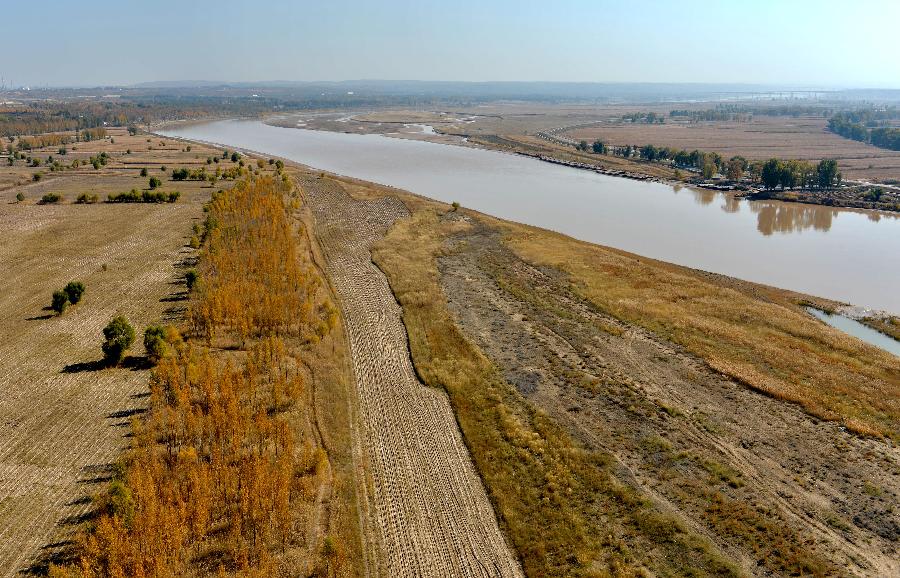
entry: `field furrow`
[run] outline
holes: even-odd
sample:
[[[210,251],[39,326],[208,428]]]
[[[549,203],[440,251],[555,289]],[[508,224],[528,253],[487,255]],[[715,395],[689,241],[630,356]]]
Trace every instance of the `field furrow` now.
[[[369,505],[371,524],[369,531],[378,542],[375,564],[383,576],[522,576],[521,569],[499,526],[485,490],[470,458],[445,392],[425,387],[416,377],[409,354],[406,331],[401,318],[401,312],[383,273],[371,263],[370,246],[384,235],[393,222],[409,213],[400,201],[391,197],[368,202],[355,200],[337,182],[319,178],[306,192],[315,217],[317,234],[327,261],[327,268],[344,313],[360,405],[362,446],[371,483]]]

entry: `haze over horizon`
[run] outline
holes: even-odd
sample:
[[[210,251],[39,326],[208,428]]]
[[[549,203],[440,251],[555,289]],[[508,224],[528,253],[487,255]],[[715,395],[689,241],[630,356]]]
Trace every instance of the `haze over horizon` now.
[[[150,7],[138,2],[97,1],[90,11],[61,0],[40,3],[14,3],[3,9],[6,22],[41,22],[38,42],[33,26],[11,26],[4,37],[10,45],[27,47],[27,57],[6,60],[0,67],[6,86],[78,86],[125,85],[164,80],[217,80],[235,82],[394,79],[480,81],[728,83],[804,86],[819,88],[900,88],[900,63],[896,59],[892,36],[855,23],[877,15],[879,23],[900,20],[900,4],[884,0],[861,0],[849,11],[837,1],[756,2],[751,5],[697,0],[645,2],[640,9],[622,2],[572,0],[556,4],[551,12],[543,2],[502,0],[486,5],[468,0],[450,6],[399,0],[374,5],[358,0],[340,0],[327,5],[275,0],[259,10],[232,0],[181,2],[162,0]]]

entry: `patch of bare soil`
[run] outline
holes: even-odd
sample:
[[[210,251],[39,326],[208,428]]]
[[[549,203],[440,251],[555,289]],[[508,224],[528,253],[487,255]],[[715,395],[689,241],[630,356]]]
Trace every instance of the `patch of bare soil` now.
[[[399,199],[388,197],[373,201],[354,200],[336,181],[306,176],[301,182],[315,218],[316,234],[327,264],[326,269],[343,311],[359,402],[359,442],[363,456],[361,476],[368,521],[367,567],[374,576],[522,576],[522,572],[501,531],[484,488],[467,451],[445,392],[423,386],[414,373],[399,307],[382,272],[371,261],[370,249],[395,220],[410,214]]]
[[[755,393],[709,369],[702,361],[651,333],[604,314],[572,292],[567,278],[553,270],[535,268],[509,252],[496,231],[472,218],[471,225],[451,239],[446,254],[439,259],[442,287],[461,328],[531,403],[564,426],[587,447],[615,455],[618,479],[641,490],[711,539],[750,574],[760,576],[792,574],[882,576],[899,574],[900,512],[896,511],[900,486],[900,451],[890,443],[852,436],[837,424],[818,421],[795,406]],[[452,211],[444,219],[470,219]]]

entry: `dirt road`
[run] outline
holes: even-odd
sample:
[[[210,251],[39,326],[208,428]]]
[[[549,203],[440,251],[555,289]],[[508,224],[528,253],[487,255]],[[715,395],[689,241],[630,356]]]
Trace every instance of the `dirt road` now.
[[[395,220],[409,213],[396,197],[369,201],[353,200],[336,180],[312,177],[301,183],[315,216],[317,236],[327,259],[327,270],[343,308],[359,400],[361,446],[365,472],[369,527],[369,568],[383,576],[522,576],[519,564],[503,536],[482,483],[475,470],[444,392],[426,387],[417,379],[410,359],[406,332],[400,317],[401,313],[383,273],[371,262],[370,248]]]

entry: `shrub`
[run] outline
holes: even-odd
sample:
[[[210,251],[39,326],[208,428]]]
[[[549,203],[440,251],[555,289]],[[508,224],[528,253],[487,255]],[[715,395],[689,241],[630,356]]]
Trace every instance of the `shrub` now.
[[[180,347],[183,342],[181,335],[175,327],[171,326],[150,326],[145,330],[143,342],[146,351],[149,358],[155,362],[176,352]]]
[[[41,204],[54,204],[59,202],[63,198],[57,193],[48,193],[43,195],[40,201]]]
[[[173,192],[169,192],[167,198],[167,202],[172,203],[176,202],[178,200],[180,196],[180,192],[178,191],[171,191]]]
[[[17,203],[18,202],[20,202],[24,201],[25,197],[23,193],[22,192],[18,192],[16,196]]]
[[[34,175],[33,173],[32,180],[35,182],[41,181],[42,175],[41,173],[35,173]]]
[[[106,361],[111,365],[119,365],[124,358],[125,352],[132,346],[135,336],[134,329],[125,317],[117,316],[111,320],[109,324],[103,329],[104,341],[101,347]]]
[[[77,197],[76,202],[78,204],[92,204],[98,202],[99,198],[97,194],[82,193]]]
[[[66,309],[68,304],[68,294],[63,290],[59,290],[52,293],[51,308],[57,315],[62,315]]]
[[[58,154],[61,155],[66,155],[67,153],[67,149],[64,147],[62,147],[58,149]]]
[[[147,177],[148,175],[148,173],[147,168],[142,168],[140,171],[140,176],[143,177]]]
[[[172,179],[176,181],[182,181],[187,179],[190,175],[190,171],[184,167],[179,169],[174,169],[172,172]]]
[[[157,188],[161,186],[162,185],[162,181],[157,177],[151,177],[149,180],[149,188],[152,190]]]
[[[67,297],[69,302],[74,305],[80,302],[85,291],[85,287],[83,283],[78,281],[72,281],[67,284],[63,290]]]
[[[132,189],[130,192],[120,193],[112,193],[108,195],[108,201],[113,203],[118,202],[139,202],[143,199],[141,195],[136,189]]]
[[[195,286],[197,282],[199,277],[197,271],[193,269],[189,269],[185,274],[185,281],[188,291],[192,291]]]
[[[236,152],[233,152],[230,157],[231,161],[234,162],[238,162],[240,159],[240,154]]]

